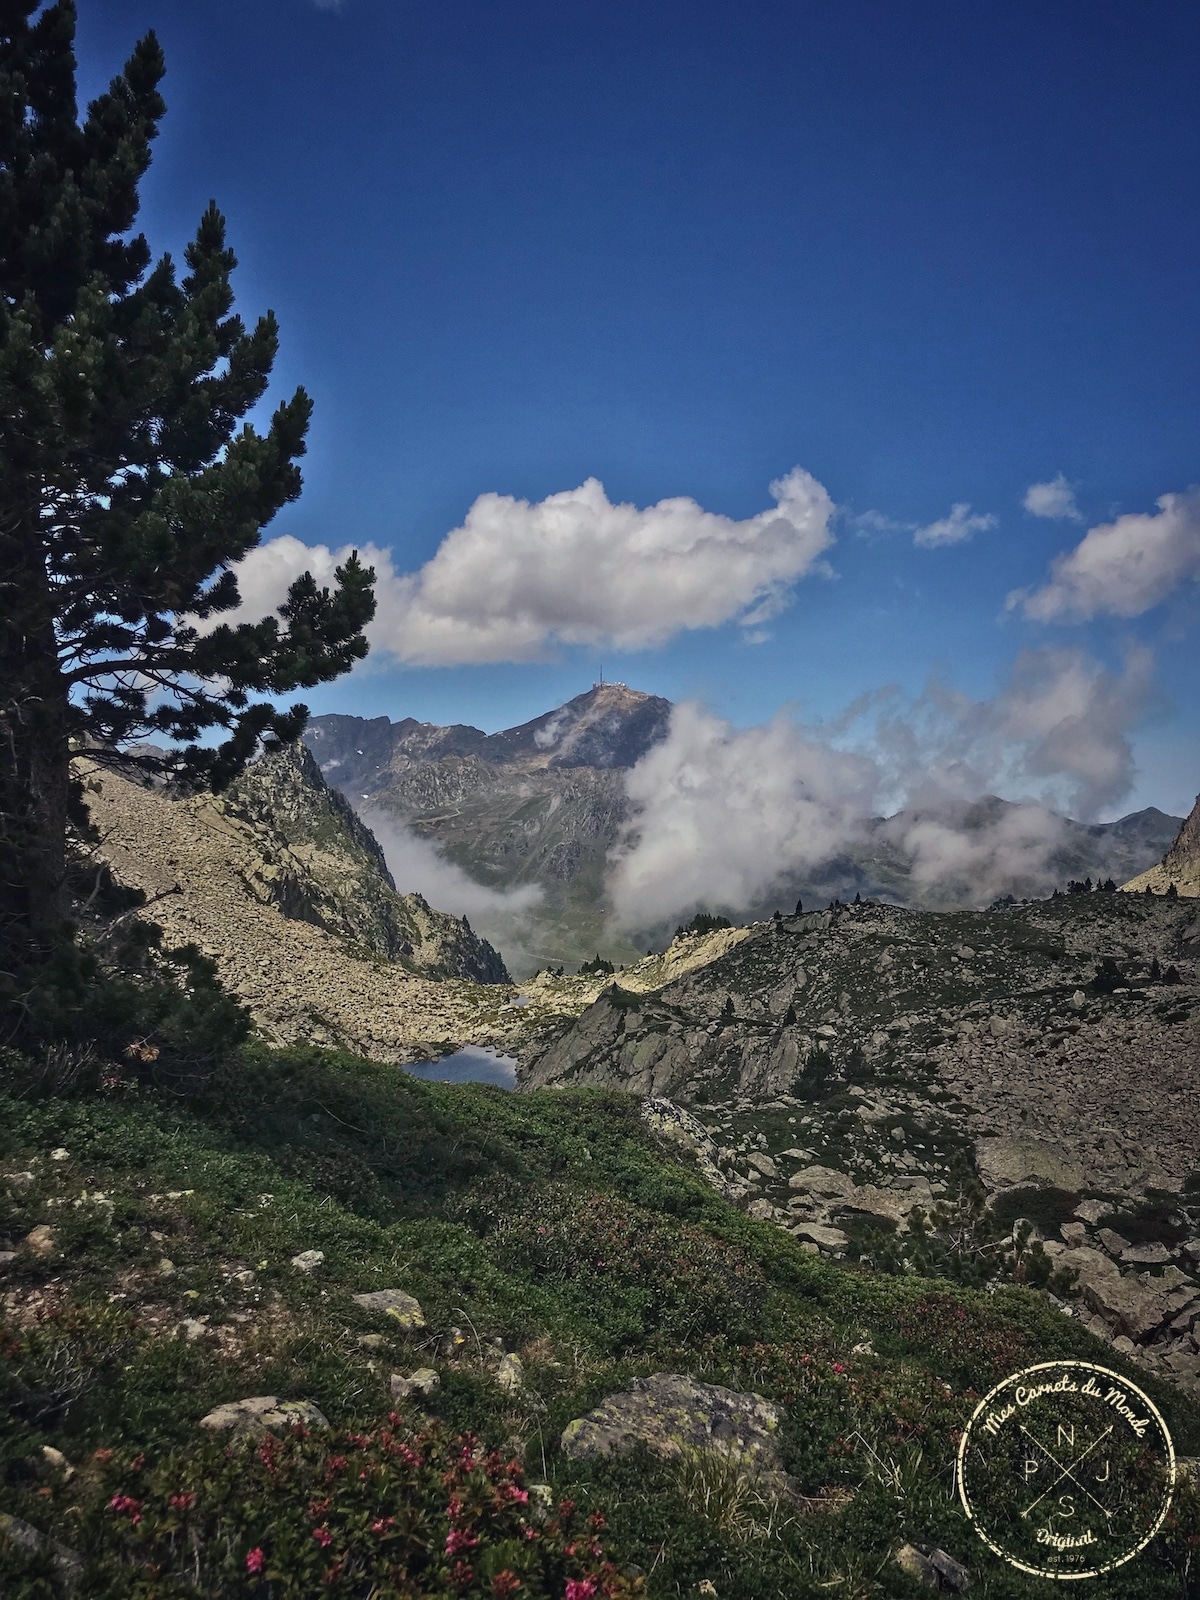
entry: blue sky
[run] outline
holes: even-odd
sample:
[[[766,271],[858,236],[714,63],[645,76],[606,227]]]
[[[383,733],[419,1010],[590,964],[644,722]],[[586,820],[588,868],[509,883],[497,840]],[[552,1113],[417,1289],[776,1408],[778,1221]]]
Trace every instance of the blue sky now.
[[[275,394],[303,381],[317,401],[304,497],[268,530],[314,547],[374,546],[392,562],[391,632],[362,672],[310,694],[311,708],[504,726],[540,713],[604,675],[677,699],[696,698],[742,729],[788,707],[823,720],[889,684],[909,707],[930,680],[1011,711],[1014,662],[1034,650],[1046,683],[1068,671],[1123,700],[1107,737],[1133,744],[1137,774],[1089,790],[1097,816],[1151,803],[1184,811],[1200,783],[1198,503],[1155,504],[1200,482],[1200,320],[1194,282],[1200,250],[1200,11],[1170,0],[827,4],[433,0],[203,0],[81,0],[80,58],[85,91],[102,84],[150,25],[167,50],[169,112],[144,191],[143,223],[154,246],[179,251],[211,195],[228,215],[242,311],[277,310],[284,339]],[[614,623],[621,591],[591,580],[584,536],[529,627],[497,615],[487,550],[517,555],[516,582],[540,582],[545,519],[487,501],[473,540],[446,543],[481,495],[541,503],[595,478],[620,505],[686,497],[736,531],[645,576],[663,604],[661,638]],[[768,560],[770,486],[801,467],[835,507]],[[913,541],[958,506],[984,522],[966,537]],[[1036,516],[1022,508],[1028,489],[1063,479],[1041,503],[1072,515]],[[458,607],[440,644],[423,644],[434,605]],[[1132,599],[1125,575],[1143,547],[1156,571]],[[728,557],[747,558],[720,620]],[[632,580],[645,528],[625,518]],[[1051,563],[1109,525],[1054,581]],[[1043,749],[1014,784],[1054,765]],[[568,506],[553,538],[576,538]]]

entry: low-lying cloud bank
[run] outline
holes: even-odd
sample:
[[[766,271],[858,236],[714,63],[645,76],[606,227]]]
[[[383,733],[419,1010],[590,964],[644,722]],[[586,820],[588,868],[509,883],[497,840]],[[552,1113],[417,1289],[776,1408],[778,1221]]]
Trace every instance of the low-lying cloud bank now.
[[[475,931],[500,949],[510,966],[522,967],[529,964],[530,916],[542,902],[542,889],[530,885],[509,891],[499,891],[474,881],[458,865],[442,856],[432,844],[379,808],[365,808],[361,814],[382,848],[392,877],[401,893],[421,893],[433,908],[459,917],[466,916]]]
[[[835,541],[829,525],[835,508],[825,488],[799,467],[769,486],[774,506],[742,521],[708,511],[689,497],[668,498],[646,508],[611,502],[596,478],[536,503],[490,492],[475,499],[462,525],[445,536],[433,557],[415,574],[397,574],[389,552],[370,545],[359,549],[363,560],[376,568],[377,616],[366,632],[373,648],[411,665],[450,665],[532,661],[545,658],[557,645],[605,646],[625,650],[661,645],[680,632],[737,621],[753,640],[763,637],[761,626],[788,604],[794,584],[811,572],[828,572],[821,555]],[[256,548],[235,568],[243,604],[232,620],[262,616],[282,602],[290,582],[308,569],[319,585],[332,585],[334,570],[351,552],[281,536]]]
[[[1033,893],[1052,880],[1052,856],[1066,841],[1061,811],[1088,818],[1129,790],[1135,769],[1128,734],[1152,694],[1149,653],[1131,651],[1121,673],[1111,673],[1079,650],[1026,652],[994,699],[981,702],[936,684],[914,699],[889,689],[863,698],[834,727],[806,728],[782,714],[765,726],[739,730],[702,706],[686,702],[675,709],[667,739],[647,753],[627,777],[627,790],[634,814],[613,859],[609,889],[618,927],[648,929],[701,906],[740,910],[754,906],[778,884],[817,873],[847,853],[882,848],[908,863],[908,898],[928,902],[987,901],[1004,892]],[[1017,809],[975,804],[998,790],[1027,802]],[[869,819],[896,812],[882,828]]]

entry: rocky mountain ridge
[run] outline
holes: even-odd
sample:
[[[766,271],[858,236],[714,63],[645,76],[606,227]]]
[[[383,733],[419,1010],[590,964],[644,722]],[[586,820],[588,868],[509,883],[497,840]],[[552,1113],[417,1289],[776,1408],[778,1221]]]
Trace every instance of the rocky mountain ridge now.
[[[86,804],[98,837],[93,849],[119,884],[142,891],[147,901],[138,915],[161,926],[169,944],[193,943],[216,963],[223,984],[246,1005],[269,1041],[337,1044],[385,1060],[412,1061],[435,1053],[487,1023],[512,994],[502,960],[464,921],[434,910],[420,897],[398,894],[373,839],[341,796],[327,788],[306,751],[294,748],[261,758],[223,795],[182,796],[131,781],[81,759]]]
[[[609,923],[606,879],[610,854],[632,819],[623,774],[669,732],[671,702],[621,685],[604,684],[519,727],[489,735],[476,728],[332,715],[313,718],[305,737],[323,773],[368,820],[383,819],[424,839],[481,885],[503,891],[537,885],[543,900],[526,918],[534,964],[576,963],[601,948],[610,958],[629,963],[647,943],[661,949],[678,918],[622,935]],[[928,880],[917,857],[931,827],[975,846],[991,837],[1007,848],[1028,809],[989,795],[971,803],[944,803],[935,811],[905,810],[891,817],[866,818],[840,854],[802,874],[784,874],[759,904],[707,907],[748,922],[803,900],[851,899],[855,893],[899,903],[949,908],[980,903],[976,849],[967,850],[963,870]],[[1107,824],[1083,824],[1034,808],[1033,848],[1017,855],[995,892],[1036,897],[1075,878],[1128,880],[1163,855],[1180,823],[1152,807]]]
[[[307,921],[352,941],[385,960],[404,962],[429,977],[461,977],[485,983],[507,983],[511,980],[498,953],[459,919],[431,909],[421,895],[399,893],[377,841],[340,792],[327,785],[307,748],[299,744],[253,762],[220,800],[227,814],[246,824],[263,843],[263,865],[249,879],[256,892],[262,892],[290,918]]]
[[[1129,890],[1165,894],[1171,887],[1180,895],[1191,897],[1200,896],[1200,795],[1171,846],[1161,861],[1124,885]]]
[[[534,965],[581,961],[602,945],[625,962],[635,957],[636,947],[613,939],[606,927],[605,876],[608,854],[629,814],[622,774],[666,733],[670,702],[620,685],[604,684],[525,724],[490,736],[475,728],[336,716],[314,717],[304,737],[323,773],[367,818],[408,828],[484,886],[503,891],[537,885],[542,902],[527,918]]]

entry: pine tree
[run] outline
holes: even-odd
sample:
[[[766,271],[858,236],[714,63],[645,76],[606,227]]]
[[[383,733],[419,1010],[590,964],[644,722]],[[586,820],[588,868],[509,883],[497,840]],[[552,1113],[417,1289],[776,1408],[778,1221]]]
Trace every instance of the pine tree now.
[[[218,619],[241,603],[232,566],[258,543],[263,526],[297,494],[311,402],[302,389],[277,408],[265,433],[240,423],[265,393],[277,346],[277,325],[269,312],[249,330],[232,310],[233,257],[215,203],[204,213],[181,278],[168,255],[153,264],[147,240],[134,232],[140,184],[165,107],[157,89],[165,66],[153,33],[138,43],[123,71],[79,120],[75,92],[73,0],[0,0],[0,993],[20,994],[23,975],[63,943],[71,752],[85,746],[103,763],[149,762],[121,748],[145,735],[174,742],[163,766],[185,781],[222,786],[261,747],[297,737],[308,715],[302,704],[280,711],[265,698],[331,679],[367,653],[362,630],[373,614],[372,573],[351,557],[331,593],[302,575],[275,617],[231,625]],[[203,746],[197,741],[215,728],[225,737]]]

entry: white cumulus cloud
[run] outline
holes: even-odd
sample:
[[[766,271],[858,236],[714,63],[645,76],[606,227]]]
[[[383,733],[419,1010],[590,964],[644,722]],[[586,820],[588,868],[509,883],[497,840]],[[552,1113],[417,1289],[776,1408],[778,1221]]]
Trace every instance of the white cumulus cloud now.
[[[1009,609],[1020,607],[1028,617],[1040,621],[1083,621],[1102,614],[1133,618],[1150,610],[1180,584],[1200,579],[1200,490],[1193,489],[1181,494],[1165,494],[1157,500],[1157,512],[1127,514],[1090,529],[1078,545],[1054,559],[1048,582],[1038,589],[1014,591],[1008,598]]]
[[[833,542],[830,522],[835,507],[824,487],[799,467],[769,487],[775,506],[743,521],[705,510],[691,497],[668,498],[646,508],[611,502],[597,479],[535,503],[491,492],[477,497],[461,526],[446,535],[433,557],[415,574],[397,574],[389,553],[370,546],[359,553],[377,569],[377,615],[367,634],[372,646],[412,665],[444,665],[539,660],[561,644],[638,649],[662,644],[681,631],[740,622],[752,643],[763,636],[760,626],[788,604],[794,584],[807,573],[829,571],[820,557]],[[307,568],[324,584],[350,550],[308,545],[286,535],[255,548],[236,569],[243,605],[237,616],[261,615],[282,601],[289,582]]]
[[[913,536],[915,546],[929,548],[964,542],[976,533],[989,530],[998,524],[995,515],[972,513],[969,503],[959,502],[953,505],[948,516],[916,529]]]
[[[1023,497],[1022,506],[1031,515],[1052,520],[1083,520],[1076,506],[1074,486],[1060,472],[1052,480],[1031,484]]]

